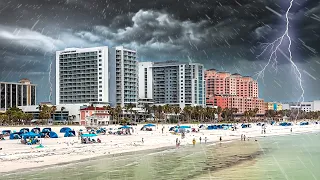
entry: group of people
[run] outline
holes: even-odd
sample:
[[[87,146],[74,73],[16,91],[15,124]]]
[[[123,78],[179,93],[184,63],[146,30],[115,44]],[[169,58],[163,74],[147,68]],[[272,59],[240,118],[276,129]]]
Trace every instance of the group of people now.
[[[35,138],[31,137],[30,138],[24,139],[22,137],[21,142],[23,144],[31,145],[34,144],[40,144],[40,139],[39,141],[38,137],[33,137]]]
[[[208,139],[207,138],[206,136],[204,139],[205,144],[206,144]],[[202,143],[202,137],[199,138],[200,144]],[[194,140],[195,140],[195,139],[194,138]]]
[[[266,134],[266,127],[264,126],[262,126],[261,134]]]
[[[242,134],[241,135],[241,141],[246,141],[246,135]],[[248,140],[249,140],[249,139],[248,138]]]
[[[88,137],[84,137],[86,138],[81,138],[81,143],[84,144],[100,143],[101,143],[101,139],[97,138],[97,142],[95,139]]]

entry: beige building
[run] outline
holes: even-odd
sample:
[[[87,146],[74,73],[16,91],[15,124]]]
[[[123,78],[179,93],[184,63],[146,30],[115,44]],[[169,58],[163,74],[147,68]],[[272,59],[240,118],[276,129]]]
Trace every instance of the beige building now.
[[[21,79],[18,83],[8,82],[0,82],[0,111],[5,111],[11,107],[24,106],[36,105],[36,85],[32,84],[30,80],[26,79]]]
[[[269,110],[279,111],[283,110],[282,104],[281,103],[273,102],[267,102],[266,105],[266,109]]]

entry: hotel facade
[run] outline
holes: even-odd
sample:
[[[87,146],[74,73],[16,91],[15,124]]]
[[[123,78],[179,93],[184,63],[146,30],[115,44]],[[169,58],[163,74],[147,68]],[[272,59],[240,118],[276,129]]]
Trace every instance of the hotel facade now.
[[[273,102],[267,102],[265,103],[266,109],[267,110],[279,111],[283,110],[282,104],[281,103]]]
[[[256,114],[265,114],[266,107],[263,99],[258,98],[258,83],[250,77],[246,76],[242,76],[239,74],[231,74],[227,72],[219,72],[214,69],[210,69],[205,72],[206,92],[206,104],[209,106],[220,106],[222,109],[227,108],[234,108],[238,109],[238,114],[242,114],[246,111],[258,108],[259,110]]]
[[[81,104],[93,102],[108,104],[115,106],[118,104],[122,106],[128,103],[132,103],[137,102],[138,91],[137,82],[137,68],[136,51],[127,49],[121,46],[110,48],[106,46],[101,47],[87,48],[70,48],[56,52],[56,104]]]
[[[13,107],[22,106],[26,106],[35,105],[36,103],[36,85],[32,84],[31,84],[30,80],[26,79],[22,79],[18,83],[4,82],[0,82],[0,111],[5,111],[10,108]]]
[[[190,105],[197,106],[205,106],[205,91],[204,72],[204,68],[202,64],[194,63],[184,63],[172,61],[168,61],[166,62],[140,62],[138,67],[139,69],[139,99],[152,99],[155,105],[163,105],[167,104],[175,106],[179,106],[182,110],[186,106]]]

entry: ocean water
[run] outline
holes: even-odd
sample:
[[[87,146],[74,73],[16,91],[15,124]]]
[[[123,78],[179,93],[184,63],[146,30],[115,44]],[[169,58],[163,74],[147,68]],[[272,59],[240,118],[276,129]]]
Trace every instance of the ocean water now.
[[[100,158],[83,162],[57,166],[53,168],[38,169],[34,171],[27,171],[11,174],[4,174],[0,176],[0,179],[52,179],[56,180],[61,179],[71,180],[84,179],[107,180],[107,179],[118,180],[147,180],[152,179],[163,180],[167,179],[174,180],[179,180],[192,179],[197,180],[212,179],[235,180],[239,179],[248,180],[272,179],[281,180],[281,179],[304,180],[320,179],[320,134],[306,134],[259,138],[258,141],[251,140],[246,142],[238,141],[213,145],[198,144],[194,147],[190,146],[177,149],[155,150],[127,153],[120,155],[100,157]]]

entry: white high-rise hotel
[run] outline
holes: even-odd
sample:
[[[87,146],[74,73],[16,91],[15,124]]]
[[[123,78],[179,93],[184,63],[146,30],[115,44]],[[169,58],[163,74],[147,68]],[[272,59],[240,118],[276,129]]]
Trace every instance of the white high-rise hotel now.
[[[111,106],[119,105],[123,106],[128,103],[133,103],[137,102],[138,94],[137,66],[136,51],[127,49],[121,46],[110,48],[103,46],[104,47],[84,48],[70,48],[56,52],[56,104],[82,104],[91,102],[106,103],[110,103]]]
[[[178,107],[183,108],[187,105],[204,106],[205,104],[205,93],[204,72],[204,68],[202,64],[194,63],[182,63],[171,61],[166,62],[140,62],[138,67],[139,69],[139,99],[152,99],[156,105],[164,105],[166,104],[180,106]]]

